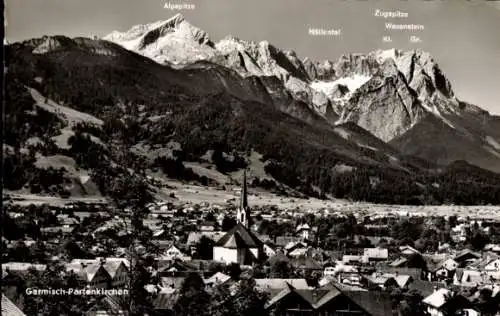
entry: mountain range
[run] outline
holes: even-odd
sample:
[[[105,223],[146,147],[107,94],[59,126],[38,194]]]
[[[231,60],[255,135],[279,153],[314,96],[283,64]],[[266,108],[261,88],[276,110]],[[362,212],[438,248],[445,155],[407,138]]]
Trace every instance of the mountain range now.
[[[500,171],[500,144],[498,119],[480,108],[457,99],[450,83],[437,63],[429,53],[418,50],[405,52],[395,49],[373,52],[366,54],[346,54],[335,60],[314,61],[308,58],[300,59],[295,52],[278,48],[266,41],[258,42],[248,42],[229,36],[214,44],[207,33],[190,24],[179,14],[170,19],[150,24],[135,26],[127,32],[113,32],[103,38],[163,64],[177,67],[203,61],[209,61],[236,71],[240,76],[265,78],[264,85],[274,102],[288,104],[290,100],[283,97],[283,93],[289,93],[294,100],[305,103],[311,109],[335,125],[351,121],[406,154],[415,155],[438,164],[447,164],[455,160],[464,160],[495,171]],[[276,79],[285,87],[285,91],[275,89],[276,83],[268,77]],[[422,138],[437,140],[430,143]]]
[[[248,42],[229,36],[214,43],[207,33],[193,26],[179,14],[167,20],[133,27],[127,32],[114,32],[100,39],[47,36],[6,46],[7,68],[6,150],[10,190],[29,190],[36,193],[106,194],[106,185],[122,169],[146,168],[150,174],[162,171],[167,177],[213,185],[224,185],[212,174],[234,175],[243,167],[250,169],[252,185],[283,192],[325,197],[329,196],[389,203],[494,203],[500,199],[500,164],[500,118],[457,98],[448,79],[429,53],[421,51],[381,50],[364,54],[346,54],[335,60],[315,61],[308,58],[300,59],[295,52],[280,49],[267,42]],[[127,155],[116,150],[119,143],[128,145]]]

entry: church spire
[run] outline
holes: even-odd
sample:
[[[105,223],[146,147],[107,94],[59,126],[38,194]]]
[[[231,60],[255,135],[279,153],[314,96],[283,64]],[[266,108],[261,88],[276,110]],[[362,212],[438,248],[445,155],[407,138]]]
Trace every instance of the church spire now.
[[[240,205],[237,211],[237,222],[240,223],[248,229],[249,223],[250,212],[249,210],[247,196],[246,170],[244,170],[243,174],[243,178],[241,190],[240,201]]]
[[[240,207],[241,209],[245,209],[248,208],[247,193],[247,185],[246,180],[247,182],[246,175],[246,170],[244,170],[243,174],[243,178],[241,191],[240,202]]]

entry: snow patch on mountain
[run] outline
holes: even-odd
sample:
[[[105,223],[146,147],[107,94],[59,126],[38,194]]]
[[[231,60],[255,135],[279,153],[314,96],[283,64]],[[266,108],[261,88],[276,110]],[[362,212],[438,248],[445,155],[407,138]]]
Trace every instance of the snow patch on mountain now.
[[[423,108],[437,117],[445,123],[445,124],[454,129],[456,129],[456,128],[449,120],[445,118],[437,107],[436,105],[428,104],[426,102],[422,102],[421,104]]]
[[[395,61],[398,59],[401,54],[402,53],[398,50],[394,48],[390,49],[384,50],[378,50],[374,52],[374,55],[378,63],[382,64],[385,60],[390,59],[394,60]]]
[[[227,36],[215,44],[215,48],[220,52],[223,54],[229,54],[234,51],[240,51],[240,52],[245,50],[247,46],[246,43],[235,37],[231,36]]]
[[[155,29],[166,21],[157,21],[152,23],[138,25],[134,26],[129,30],[125,32],[114,31],[102,38],[109,41],[114,42],[129,50],[134,50],[138,48],[141,40],[146,33],[151,30]]]
[[[360,87],[368,81],[372,77],[368,76],[355,74],[353,76],[340,78],[333,81],[315,81],[310,84],[311,88],[315,90],[323,93],[334,100],[349,99],[352,94]],[[335,91],[338,89],[339,85],[348,87],[348,93],[343,97],[339,98],[335,96]]]
[[[351,136],[350,132],[349,132],[343,128],[339,127],[336,127],[334,130],[337,134],[346,140],[350,140]]]
[[[210,41],[207,33],[190,24],[179,14],[167,20],[135,26],[126,32],[113,32],[104,38],[161,63],[180,68],[202,60],[211,62],[231,69],[243,77],[260,77],[274,97],[281,102],[289,97],[305,103],[321,115],[331,114],[328,119],[337,123],[352,122],[364,128],[384,141],[388,141],[403,134],[430,113],[452,128],[461,129],[460,125],[449,117],[462,113],[449,81],[430,54],[421,50],[402,51],[397,49],[378,50],[365,54],[350,53],[342,55],[336,60],[313,61],[308,58],[300,59],[294,51],[277,48],[267,41],[244,41],[232,36],[227,36],[215,44]],[[277,78],[276,82],[262,78]]]
[[[490,136],[486,136],[485,139],[486,142],[495,149],[499,151],[500,151],[500,145],[494,138]]]

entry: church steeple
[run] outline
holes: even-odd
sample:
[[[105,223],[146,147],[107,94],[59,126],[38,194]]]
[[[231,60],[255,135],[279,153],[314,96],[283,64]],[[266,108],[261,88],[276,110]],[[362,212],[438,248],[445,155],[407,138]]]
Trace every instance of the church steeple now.
[[[243,174],[243,178],[241,190],[240,201],[240,205],[237,212],[237,222],[240,223],[248,229],[249,223],[250,211],[248,205],[247,195],[246,170],[244,170]]]
[[[244,170],[243,174],[243,178],[241,191],[240,202],[240,207],[241,209],[245,209],[248,207],[247,196],[246,170]]]

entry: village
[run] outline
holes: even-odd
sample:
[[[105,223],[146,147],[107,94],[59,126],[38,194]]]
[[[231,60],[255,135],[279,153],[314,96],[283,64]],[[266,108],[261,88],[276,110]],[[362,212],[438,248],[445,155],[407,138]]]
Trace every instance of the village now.
[[[143,243],[133,250],[143,258],[141,284],[156,315],[176,315],[176,308],[187,279],[197,276],[203,281],[203,292],[215,293],[224,287],[229,295],[237,295],[241,283],[252,279],[251,288],[265,297],[262,308],[270,315],[466,315],[499,315],[500,293],[500,224],[493,220],[479,220],[452,216],[444,217],[389,215],[364,215],[326,210],[312,214],[294,209],[284,212],[274,207],[253,207],[247,202],[248,188],[244,177],[237,205],[213,205],[209,204],[179,205],[158,202],[148,205],[149,213],[144,221]],[[131,233],[131,220],[125,216],[89,206],[74,205],[70,208],[58,209],[42,206],[35,209],[10,207],[5,218],[2,261],[2,308],[10,308],[10,315],[29,315],[27,308],[40,308],[53,296],[30,296],[34,289],[54,288],[56,284],[64,288],[80,287],[91,289],[121,290],[126,294],[135,288],[130,281],[132,260],[128,241]],[[80,298],[85,301],[84,315],[128,315],[128,311],[118,303],[124,297],[108,293]],[[59,283],[47,283],[47,278],[57,279]],[[68,302],[78,301],[78,297],[72,297]]]

